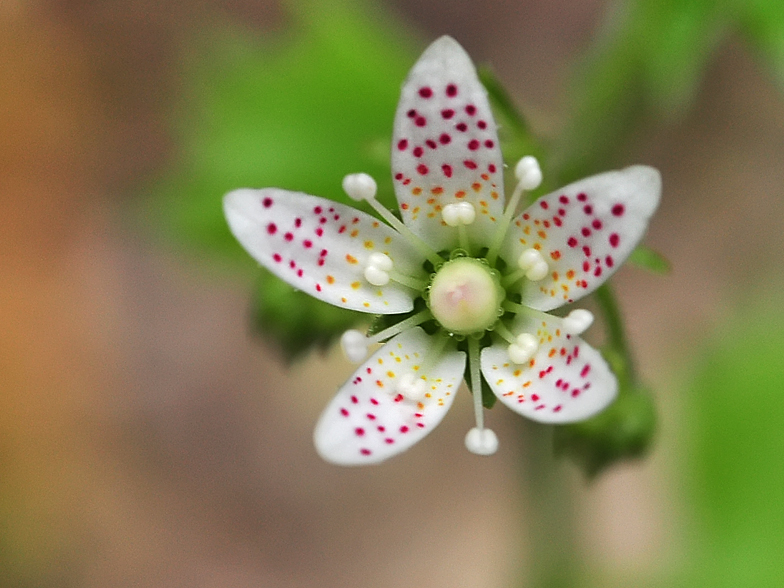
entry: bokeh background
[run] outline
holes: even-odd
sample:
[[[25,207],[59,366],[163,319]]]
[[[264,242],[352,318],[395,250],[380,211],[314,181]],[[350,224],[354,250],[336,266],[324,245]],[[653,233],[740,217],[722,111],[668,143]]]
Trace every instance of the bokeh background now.
[[[0,3],[0,585],[12,587],[324,587],[689,586],[784,586],[784,263],[784,8],[776,0],[486,0],[324,0],[178,0],[174,1],[4,0]],[[311,429],[322,407],[352,369],[329,345],[289,363],[280,343],[257,336],[251,310],[268,288],[221,227],[221,193],[239,185],[278,185],[337,197],[341,176],[362,164],[384,183],[385,153],[398,90],[405,73],[427,43],[447,32],[501,80],[553,170],[566,177],[639,162],[657,166],[664,176],[664,200],[645,241],[673,266],[666,276],[626,267],[614,279],[639,371],[655,397],[659,418],[654,448],[645,459],[617,463],[590,482],[569,460],[552,460],[538,430],[499,406],[486,417],[502,441],[497,456],[483,460],[464,451],[463,437],[472,420],[467,394],[426,442],[381,467],[347,471],[320,462],[311,446]],[[563,554],[571,570],[565,579],[548,579],[541,560]],[[315,321],[327,330],[345,319],[326,315]],[[281,336],[303,327],[286,323],[269,326]]]

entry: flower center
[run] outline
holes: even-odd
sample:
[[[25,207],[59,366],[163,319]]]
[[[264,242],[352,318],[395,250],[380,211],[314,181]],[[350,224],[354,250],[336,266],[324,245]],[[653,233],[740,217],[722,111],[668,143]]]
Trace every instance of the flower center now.
[[[486,330],[494,324],[502,313],[500,306],[505,296],[505,292],[501,287],[496,273],[485,263],[477,259],[464,257],[451,260],[443,265],[433,277],[428,294],[428,305],[435,319],[446,329],[453,333],[463,335]]]

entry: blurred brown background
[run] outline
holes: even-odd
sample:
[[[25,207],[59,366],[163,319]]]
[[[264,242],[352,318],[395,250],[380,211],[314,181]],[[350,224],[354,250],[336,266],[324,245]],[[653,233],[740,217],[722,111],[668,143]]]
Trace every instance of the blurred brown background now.
[[[177,63],[189,33],[226,14],[260,30],[286,27],[285,13],[273,2],[185,0],[170,3],[69,0],[4,0],[0,5],[0,444],[0,544],[2,585],[104,587],[507,586],[526,569],[526,503],[516,431],[526,431],[513,414],[497,409],[487,416],[503,442],[496,458],[477,459],[462,448],[472,409],[464,398],[427,442],[378,469],[342,470],[321,463],[311,446],[311,430],[320,410],[351,369],[336,353],[312,357],[288,372],[274,354],[247,335],[247,282],[231,283],[134,231],[122,218],[129,192],[176,157],[167,119],[179,89]],[[729,43],[712,63],[695,108],[684,118],[642,136],[624,159],[659,166],[665,179],[664,201],[647,240],[671,260],[676,270],[666,279],[627,269],[616,280],[641,370],[656,391],[661,420],[658,444],[648,460],[616,467],[589,486],[569,464],[562,464],[579,518],[579,549],[620,582],[642,575],[659,576],[677,568],[688,512],[679,499],[678,459],[688,421],[677,392],[687,374],[685,358],[724,312],[731,312],[751,287],[762,292],[782,284],[784,117],[780,94],[740,44]],[[445,32],[457,37],[477,61],[489,61],[541,133],[556,136],[570,69],[590,41],[609,3],[556,0],[463,2],[397,0],[388,6],[420,32],[422,44]]]

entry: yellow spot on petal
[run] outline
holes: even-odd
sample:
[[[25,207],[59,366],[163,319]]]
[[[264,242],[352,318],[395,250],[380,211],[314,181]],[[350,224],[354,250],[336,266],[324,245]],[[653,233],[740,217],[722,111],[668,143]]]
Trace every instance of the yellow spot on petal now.
[[[346,254],[345,258],[348,263],[351,264],[357,264],[358,262],[358,260],[356,258],[349,254]]]
[[[416,196],[420,195],[422,193],[422,189],[420,187],[416,187],[412,189],[412,194]]]
[[[326,277],[326,281],[330,284],[334,284],[335,280],[333,276],[331,275],[327,275]]]
[[[352,289],[359,289],[361,285],[360,282],[356,281],[358,282],[353,282],[351,285]]]
[[[368,307],[371,305],[367,302],[364,302],[363,305],[364,307]]]
[[[351,237],[354,238],[358,235],[359,231],[356,229],[354,229],[350,234]]]
[[[395,376],[394,372],[390,371],[388,371],[387,374],[388,377],[392,378],[396,377]]]
[[[374,248],[374,242],[369,240],[364,242],[364,246],[366,249],[370,249]]]

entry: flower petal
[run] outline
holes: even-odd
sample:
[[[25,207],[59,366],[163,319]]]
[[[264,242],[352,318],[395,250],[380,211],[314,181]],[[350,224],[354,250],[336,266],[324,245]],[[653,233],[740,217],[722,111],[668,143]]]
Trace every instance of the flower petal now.
[[[486,91],[480,83],[470,58],[454,39],[445,36],[432,43],[412,69],[403,87],[394,123],[392,165],[395,190],[404,222],[424,240],[437,249],[453,247],[457,241],[457,231],[444,225],[440,212],[444,205],[455,202],[472,202],[476,211],[476,220],[469,228],[469,236],[485,238],[503,211],[503,163],[497,137],[496,125],[489,107]]]
[[[567,423],[587,419],[605,408],[615,399],[617,392],[617,380],[600,353],[577,336],[565,334],[562,328],[562,319],[542,313],[533,313],[527,317],[517,319],[513,330],[514,334],[529,333],[538,339],[539,349],[532,359],[524,364],[516,364],[510,361],[507,345],[498,343],[484,349],[481,356],[481,366],[484,377],[499,400],[515,412],[539,422],[552,423]]]
[[[411,290],[393,281],[381,287],[369,284],[363,275],[368,256],[375,252],[383,252],[392,259],[398,272],[410,275],[421,275],[423,271],[418,256],[399,233],[365,213],[327,199],[273,188],[259,189],[239,189],[224,196],[224,212],[232,232],[252,257],[273,273],[296,288],[333,305],[359,311],[380,314],[404,313],[413,309],[413,295]]]
[[[545,278],[524,288],[522,304],[540,310],[550,310],[583,297],[601,285],[625,260],[643,236],[651,216],[658,205],[661,191],[661,179],[658,170],[645,166],[633,166],[625,169],[596,175],[571,184],[538,200],[513,222],[502,248],[501,256],[510,264],[514,264],[522,251],[531,248],[539,249],[549,267],[549,273]]]
[[[462,380],[466,354],[455,351],[444,353],[426,374],[427,395],[420,403],[404,397],[395,389],[405,374],[416,373],[416,367],[422,364],[433,341],[421,328],[416,327],[402,333],[389,341],[358,369],[325,409],[315,429],[314,439],[317,452],[327,461],[341,465],[361,465],[378,463],[404,451],[426,436],[442,419],[451,405]]]

